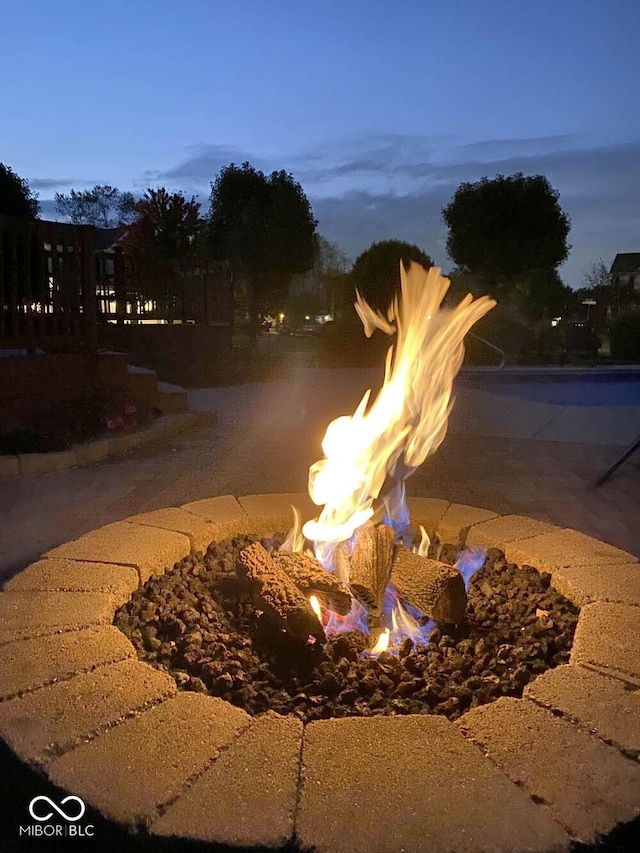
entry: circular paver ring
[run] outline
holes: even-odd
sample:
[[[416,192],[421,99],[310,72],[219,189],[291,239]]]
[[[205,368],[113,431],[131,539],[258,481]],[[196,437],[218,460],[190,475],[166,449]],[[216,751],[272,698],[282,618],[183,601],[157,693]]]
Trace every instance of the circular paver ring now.
[[[591,841],[640,812],[640,564],[633,555],[579,533],[520,516],[506,515],[436,499],[409,498],[411,520],[442,540],[503,549],[509,561],[551,572],[553,587],[582,608],[569,664],[544,673],[527,686],[523,699],[504,698],[466,713],[454,723],[429,715],[326,720],[307,724],[271,712],[256,719],[219,698],[178,691],[172,678],[138,660],[133,645],[111,624],[115,612],[145,580],[210,542],[250,531],[265,536],[290,527],[292,503],[309,517],[315,513],[306,494],[216,497],[139,515],[109,525],[52,550],[7,583],[0,600],[0,735],[19,757],[111,820],[162,836],[186,837],[238,846],[281,847],[294,838],[300,847],[324,851],[502,851],[567,849],[572,839]]]

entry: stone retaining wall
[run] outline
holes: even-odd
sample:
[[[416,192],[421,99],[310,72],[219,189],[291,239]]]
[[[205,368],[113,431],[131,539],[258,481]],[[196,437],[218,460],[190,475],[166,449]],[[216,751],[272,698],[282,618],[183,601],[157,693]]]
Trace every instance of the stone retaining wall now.
[[[160,836],[190,838],[236,846],[277,848],[294,839],[301,848],[348,853],[379,851],[567,851],[572,839],[589,842],[640,813],[640,565],[634,556],[584,535],[518,516],[498,516],[486,510],[430,499],[409,499],[412,521],[445,540],[504,549],[508,559],[550,570],[555,587],[582,608],[569,664],[544,673],[528,686],[522,699],[504,698],[466,713],[454,724],[439,716],[404,716],[329,720],[307,724],[271,713],[255,719],[223,700],[199,694],[179,693],[172,679],[138,660],[132,644],[111,624],[115,610],[151,575],[162,573],[192,549],[201,550],[211,541],[246,532],[269,534],[290,527],[292,502],[309,516],[311,508],[307,495],[227,495],[139,515],[99,529],[51,551],[8,582],[0,596],[0,734],[19,758],[112,820]]]
[[[214,426],[217,420],[217,412],[203,412],[185,413],[161,416],[148,427],[142,427],[133,431],[117,434],[75,446],[67,450],[56,452],[0,455],[0,479],[20,476],[39,475],[52,472],[96,463],[110,457],[117,456],[130,450],[156,441],[170,438],[203,424]]]

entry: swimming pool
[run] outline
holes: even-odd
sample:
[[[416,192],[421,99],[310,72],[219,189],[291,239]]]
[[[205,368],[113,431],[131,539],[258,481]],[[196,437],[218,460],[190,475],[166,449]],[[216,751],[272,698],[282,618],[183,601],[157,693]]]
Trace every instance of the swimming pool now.
[[[477,370],[464,370],[460,373],[457,381],[460,387],[467,387],[528,400],[566,406],[640,406],[640,368],[615,369],[605,370],[598,368],[594,369],[570,370],[555,369],[543,370],[508,368],[498,372],[485,372]]]

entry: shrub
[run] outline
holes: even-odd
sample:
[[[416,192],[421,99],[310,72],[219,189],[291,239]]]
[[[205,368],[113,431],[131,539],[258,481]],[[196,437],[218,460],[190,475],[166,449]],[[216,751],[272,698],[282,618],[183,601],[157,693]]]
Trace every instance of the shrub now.
[[[125,392],[109,390],[87,392],[76,399],[62,401],[34,416],[32,424],[27,428],[13,431],[0,436],[0,454],[6,454],[60,451],[116,431],[133,427],[151,422],[151,412],[148,406]]]
[[[640,308],[634,307],[625,310],[618,315],[612,323],[610,330],[610,337],[611,355],[614,360],[625,362],[640,363]]]

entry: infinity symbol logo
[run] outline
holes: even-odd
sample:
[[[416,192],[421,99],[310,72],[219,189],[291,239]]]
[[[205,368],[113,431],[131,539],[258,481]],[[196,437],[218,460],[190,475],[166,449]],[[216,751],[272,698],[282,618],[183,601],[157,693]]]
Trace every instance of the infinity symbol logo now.
[[[85,804],[78,796],[70,795],[61,800],[61,804],[63,805],[70,801],[75,801],[78,805],[80,810],[77,815],[70,815],[66,813],[54,802],[49,797],[42,795],[33,798],[29,805],[29,812],[33,819],[41,822],[49,820],[53,815],[53,811],[49,811],[45,816],[39,816],[35,811],[33,806],[40,801],[44,801],[62,817],[68,821],[74,822],[79,820],[85,814]]]

